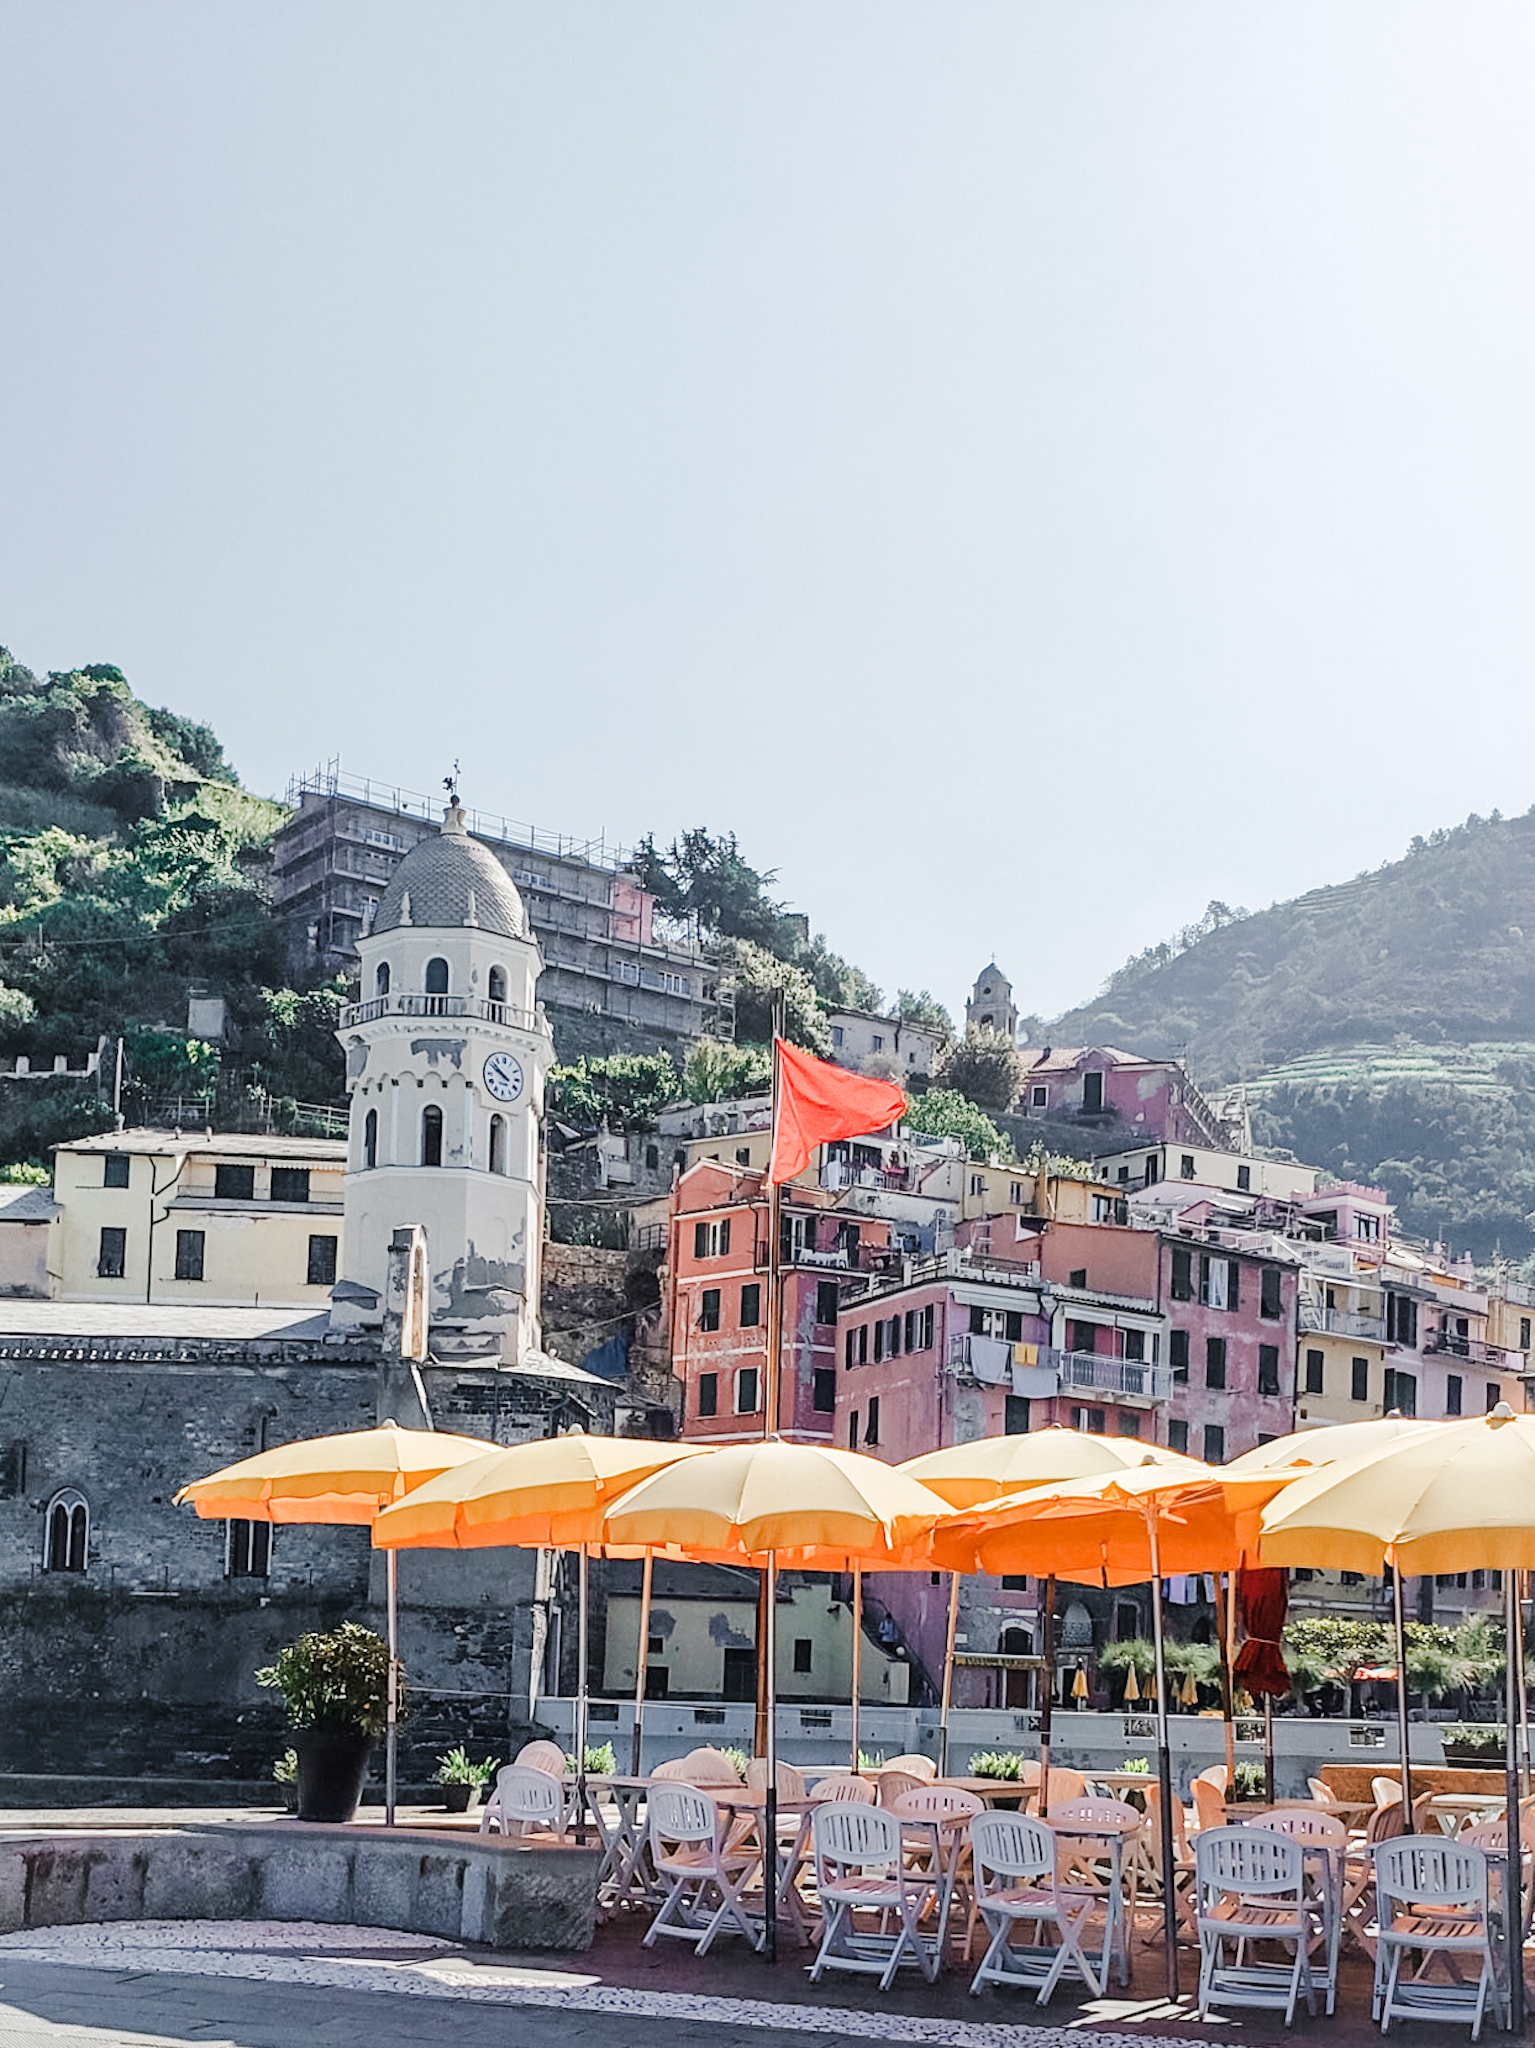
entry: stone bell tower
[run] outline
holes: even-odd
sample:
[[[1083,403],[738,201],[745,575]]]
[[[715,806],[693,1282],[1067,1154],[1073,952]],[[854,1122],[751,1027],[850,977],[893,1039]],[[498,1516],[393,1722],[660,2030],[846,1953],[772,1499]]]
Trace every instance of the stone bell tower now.
[[[397,869],[380,903],[372,931],[360,940],[361,999],[342,1013],[338,1036],[346,1056],[350,1114],[345,1223],[345,1276],[335,1289],[333,1315],[338,1323],[382,1324],[387,1304],[389,1250],[396,1232],[418,1224],[426,1232],[432,1347],[438,1358],[496,1360],[514,1365],[537,1346],[543,1207],[541,1126],[553,1038],[535,997],[542,961],[518,892],[492,852],[468,835],[463,810],[453,803],[438,835],[418,843]]]

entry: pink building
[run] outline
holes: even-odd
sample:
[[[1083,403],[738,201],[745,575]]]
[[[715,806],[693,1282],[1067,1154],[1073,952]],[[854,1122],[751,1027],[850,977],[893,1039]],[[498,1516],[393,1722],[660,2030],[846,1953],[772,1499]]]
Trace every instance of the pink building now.
[[[1122,1131],[1125,1145],[1156,1141],[1226,1149],[1231,1135],[1179,1062],[1149,1060],[1112,1047],[1048,1048],[1023,1054],[1027,1067],[1017,1111],[1028,1117],[1081,1122],[1097,1130]]]

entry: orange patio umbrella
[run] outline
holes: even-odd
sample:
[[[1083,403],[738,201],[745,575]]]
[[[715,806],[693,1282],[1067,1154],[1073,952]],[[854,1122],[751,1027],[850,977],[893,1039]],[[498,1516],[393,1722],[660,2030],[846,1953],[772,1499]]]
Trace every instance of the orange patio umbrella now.
[[[617,1544],[671,1546],[691,1555],[762,1567],[765,1574],[764,1639],[759,1649],[766,1675],[767,1709],[764,1743],[767,1781],[763,1835],[768,1861],[765,1901],[769,1955],[776,1953],[776,1719],[773,1684],[776,1658],[776,1575],[780,1562],[807,1569],[859,1567],[901,1569],[925,1560],[925,1547],[934,1529],[951,1512],[943,1499],[900,1470],[863,1454],[773,1438],[720,1447],[704,1459],[659,1472],[618,1501],[604,1518],[604,1539]]]
[[[288,1525],[369,1525],[387,1503],[399,1499],[411,1488],[452,1468],[483,1457],[489,1447],[485,1440],[429,1430],[406,1429],[389,1420],[373,1429],[338,1433],[276,1446],[185,1486],[175,1497],[176,1504],[191,1503],[203,1519],[234,1519]],[[398,1703],[398,1604],[395,1560],[391,1555],[386,1566],[386,1600],[389,1665],[386,1738],[386,1825],[394,1825],[396,1807]]]
[[[1040,1429],[959,1443],[908,1460],[900,1468],[961,1510],[1029,1488],[1153,1462],[1198,1471],[1197,1462],[1171,1450],[1124,1438],[1050,1425]],[[1042,1635],[1047,1679],[1040,1720],[1041,1808],[1047,1803],[1055,1685],[1054,1633],[1055,1575],[1046,1574]],[[961,1572],[953,1571],[950,1581],[939,1734],[940,1769],[947,1770]]]
[[[612,1437],[575,1432],[498,1448],[425,1483],[375,1520],[373,1541],[392,1558],[399,1548],[574,1548],[579,1552],[576,1729],[577,1774],[583,1806],[587,1732],[588,1565],[591,1545],[600,1543],[605,1510],[636,1483],[674,1463],[710,1455],[706,1446],[651,1439]],[[652,1580],[652,1552],[644,1550],[632,1765],[638,1772],[643,1731],[645,1658]]]
[[[957,1570],[1050,1574],[1085,1583],[1120,1584],[1151,1582],[1153,1635],[1164,1894],[1164,1943],[1169,1997],[1178,1996],[1177,1926],[1172,1835],[1172,1790],[1162,1591],[1163,1574],[1235,1570],[1256,1547],[1260,1509],[1289,1483],[1286,1475],[1262,1473],[1230,1477],[1225,1468],[1161,1465],[1146,1457],[1136,1467],[1032,1489],[957,1516],[933,1537],[933,1560]]]

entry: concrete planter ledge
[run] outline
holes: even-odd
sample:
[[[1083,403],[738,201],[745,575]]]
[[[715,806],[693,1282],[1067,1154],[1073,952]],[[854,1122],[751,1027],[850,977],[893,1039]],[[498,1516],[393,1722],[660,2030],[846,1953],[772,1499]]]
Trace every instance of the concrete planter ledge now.
[[[524,1845],[494,1837],[438,1835],[369,1827],[278,1824],[266,1826],[233,1825],[0,1838],[0,1933],[76,1923],[143,1919],[292,1920],[385,1927],[505,1950],[586,1950],[593,1942],[599,1850],[581,1847]]]

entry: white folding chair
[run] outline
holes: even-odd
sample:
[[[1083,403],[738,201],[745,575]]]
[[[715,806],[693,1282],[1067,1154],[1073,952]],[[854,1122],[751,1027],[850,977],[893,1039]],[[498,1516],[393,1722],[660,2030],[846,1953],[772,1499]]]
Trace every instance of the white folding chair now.
[[[537,1739],[524,1745],[512,1761],[519,1766],[540,1770],[562,1780],[569,1775],[566,1754],[557,1743],[544,1739]]]
[[[811,1830],[816,1883],[824,1918],[821,1942],[809,1976],[816,1983],[827,1968],[880,1976],[880,1990],[887,1990],[904,1962],[916,1965],[930,1984],[938,1974],[940,1942],[923,1936],[919,1924],[938,1896],[939,1880],[931,1871],[906,1869],[901,1821],[885,1809],[842,1801],[819,1805],[812,1812]],[[862,1910],[896,1921],[895,1934],[859,1932],[855,1916]]]
[[[937,1778],[937,1765],[932,1759],[920,1753],[904,1753],[884,1761],[881,1770],[903,1771],[927,1784]]]
[[[1122,1983],[1128,1985],[1131,1974],[1127,1932],[1135,1911],[1138,1870],[1133,1850],[1144,1834],[1144,1816],[1124,1801],[1110,1797],[1083,1796],[1052,1801],[1044,1819],[1056,1828],[1063,1878],[1069,1887],[1102,1895],[1106,1917],[1106,1950],[1118,1964]],[[1104,1833],[1087,1832],[1101,1823]],[[1122,1895],[1128,1880],[1129,1900]]]
[[[1104,1989],[1084,1946],[1084,1937],[1099,1902],[1095,1894],[1067,1890],[1059,1882],[1056,1840],[1048,1825],[1013,1812],[987,1811],[973,1817],[969,1827],[976,1906],[991,1939],[969,1988],[973,1996],[989,1983],[1035,1987],[1038,2005],[1046,2004],[1069,1967],[1095,1997]],[[1021,1946],[1012,1939],[1019,1927],[1033,1927],[1033,1942]],[[1053,1930],[1053,1941],[1043,1940],[1046,1928]]]
[[[907,1842],[904,1856],[909,1868],[928,1868],[940,1879],[939,1919],[940,1939],[947,1930],[950,1909],[958,1897],[961,1910],[965,1910],[969,1889],[965,1873],[969,1862],[968,1837],[956,1841],[950,1831],[986,1810],[982,1798],[960,1787],[929,1783],[900,1795],[888,1808],[899,1821],[928,1822],[934,1827],[931,1838]],[[975,1914],[973,1901],[969,1901],[968,1924],[973,1927]],[[967,1926],[967,1960],[969,1935]]]
[[[1325,1991],[1327,2015],[1332,2015],[1336,2007],[1338,1963],[1341,1939],[1346,1856],[1348,1836],[1342,1820],[1308,1806],[1271,1809],[1252,1825],[1302,1844],[1303,1851],[1312,1850],[1312,1863],[1318,1874],[1316,1893],[1322,1920],[1320,1935],[1324,1958],[1323,1971],[1312,1971],[1317,1984]]]
[[[495,1790],[480,1815],[479,1832],[526,1836],[530,1833],[547,1833],[558,1838],[565,1830],[565,1789],[563,1781],[543,1770],[514,1763],[502,1767],[497,1774]]]
[[[698,1955],[706,1954],[717,1934],[727,1929],[743,1935],[760,1951],[766,1934],[748,1918],[743,1900],[746,1885],[762,1859],[756,1847],[728,1839],[722,1811],[704,1792],[678,1783],[652,1784],[649,1795],[648,1832],[652,1865],[667,1891],[642,1943],[651,1948],[662,1934],[691,1941]]]
[[[1471,2040],[1477,2041],[1490,1992],[1506,2024],[1506,1989],[1499,1964],[1500,1930],[1490,1908],[1488,1858],[1485,1850],[1433,1835],[1407,1835],[1379,1844],[1374,1851],[1378,1930],[1373,2009],[1384,2034],[1394,2017],[1471,2022]],[[1475,1958],[1479,1965],[1475,1984],[1467,1984],[1459,1965]],[[1427,1973],[1442,1960],[1448,1979],[1430,1980]],[[1417,1968],[1404,1977],[1403,1962],[1410,1954],[1418,1957]]]
[[[1198,2012],[1203,2019],[1213,2004],[1285,2011],[1285,2025],[1292,2025],[1297,1998],[1304,1993],[1309,2011],[1314,2011],[1314,1985],[1308,1953],[1320,1926],[1320,1913],[1307,1897],[1302,1850],[1297,1843],[1256,1826],[1203,1829],[1195,1839],[1197,1918],[1200,1953]],[[1262,1942],[1293,1948],[1292,1965],[1248,1960],[1248,1945]]]

